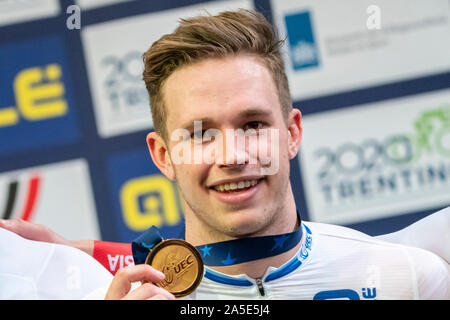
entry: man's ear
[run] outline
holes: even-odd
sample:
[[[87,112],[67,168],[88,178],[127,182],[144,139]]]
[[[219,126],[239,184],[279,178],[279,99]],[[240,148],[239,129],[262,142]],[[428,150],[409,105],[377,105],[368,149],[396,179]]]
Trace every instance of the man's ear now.
[[[163,138],[155,132],[151,132],[147,135],[146,139],[150,154],[153,161],[158,168],[168,179],[172,180],[176,179],[175,173],[169,154],[168,148]]]
[[[288,140],[288,144],[289,158],[292,159],[297,155],[301,142],[302,137],[302,133],[301,114],[300,110],[293,108],[289,115],[288,124],[288,131],[289,135]]]

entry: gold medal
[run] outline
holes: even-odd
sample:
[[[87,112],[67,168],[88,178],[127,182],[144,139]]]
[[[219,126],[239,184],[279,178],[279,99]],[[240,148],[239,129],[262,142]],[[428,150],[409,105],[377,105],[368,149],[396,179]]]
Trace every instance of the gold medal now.
[[[176,239],[168,239],[160,242],[151,250],[146,259],[145,263],[162,272],[165,274],[165,278],[162,282],[156,283],[156,285],[167,290],[177,297],[181,297],[192,293],[197,287],[201,281],[203,276],[203,262],[199,253],[196,248],[184,240]]]

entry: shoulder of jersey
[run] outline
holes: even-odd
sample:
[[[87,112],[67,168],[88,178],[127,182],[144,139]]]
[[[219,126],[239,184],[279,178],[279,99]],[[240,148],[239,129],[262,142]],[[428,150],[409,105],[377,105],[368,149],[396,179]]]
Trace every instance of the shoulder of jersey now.
[[[311,228],[313,232],[314,236],[319,236],[344,239],[351,241],[367,242],[374,245],[393,246],[398,246],[400,245],[381,240],[357,230],[342,226],[338,225],[322,223],[305,221],[307,226]]]

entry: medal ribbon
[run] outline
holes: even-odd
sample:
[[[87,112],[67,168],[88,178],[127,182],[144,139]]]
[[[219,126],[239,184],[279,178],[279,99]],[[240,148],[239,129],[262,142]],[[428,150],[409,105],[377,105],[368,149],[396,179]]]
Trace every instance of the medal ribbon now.
[[[300,224],[299,228],[292,232],[283,234],[267,236],[243,238],[207,244],[196,247],[202,257],[203,263],[207,266],[227,266],[265,258],[281,254],[295,247],[300,241],[302,237],[302,229]],[[132,242],[132,250],[135,265],[144,263],[149,252],[155,245],[163,240],[158,228],[153,226]]]

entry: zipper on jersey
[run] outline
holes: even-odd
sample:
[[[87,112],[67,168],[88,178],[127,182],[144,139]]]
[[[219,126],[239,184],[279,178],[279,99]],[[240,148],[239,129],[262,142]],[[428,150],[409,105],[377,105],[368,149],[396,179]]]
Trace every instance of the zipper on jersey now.
[[[262,282],[261,278],[255,278],[256,282],[259,292],[261,296],[265,296],[265,292]]]

